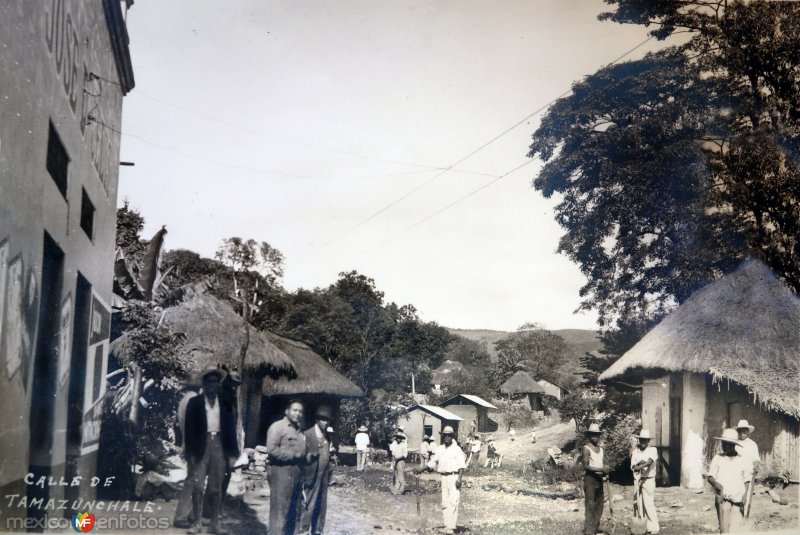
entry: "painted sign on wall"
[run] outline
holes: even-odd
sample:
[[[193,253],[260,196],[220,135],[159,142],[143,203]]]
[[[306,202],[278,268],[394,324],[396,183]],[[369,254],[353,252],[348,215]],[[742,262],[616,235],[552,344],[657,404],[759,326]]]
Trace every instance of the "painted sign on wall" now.
[[[86,367],[87,372],[85,384],[81,456],[98,449],[103,409],[103,400],[105,393],[105,380],[109,350],[110,327],[111,315],[109,307],[95,294],[92,298],[90,321],[90,328]]]

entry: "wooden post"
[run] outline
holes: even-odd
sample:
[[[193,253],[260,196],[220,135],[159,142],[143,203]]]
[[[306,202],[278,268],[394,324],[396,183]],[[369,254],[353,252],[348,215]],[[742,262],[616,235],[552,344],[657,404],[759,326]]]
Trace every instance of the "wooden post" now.
[[[131,367],[133,371],[133,376],[132,380],[133,384],[132,392],[131,407],[129,417],[132,422],[138,423],[138,409],[141,392],[142,371],[138,364],[132,362]]]

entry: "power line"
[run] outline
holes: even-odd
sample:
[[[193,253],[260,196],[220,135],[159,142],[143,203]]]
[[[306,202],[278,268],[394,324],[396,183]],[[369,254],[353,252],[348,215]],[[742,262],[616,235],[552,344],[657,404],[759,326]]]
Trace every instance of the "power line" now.
[[[167,101],[137,90],[136,94],[163,105],[180,111],[206,121],[218,123],[249,134],[322,151],[367,160],[418,168],[428,171],[439,171],[447,169],[443,167],[377,157],[309,143],[286,138],[249,128],[227,120],[197,112],[187,107]],[[494,176],[490,174],[464,170],[456,170],[456,172],[479,176]],[[411,173],[396,173],[388,176],[398,176],[402,174],[413,174]]]
[[[329,246],[338,241],[348,234],[356,230],[436,180],[457,166],[506,135],[538,114],[545,110],[559,99],[570,94],[571,88],[549,101],[485,143],[470,152],[465,156],[424,182],[384,206],[372,214],[328,241],[316,247],[300,258],[304,259]],[[654,37],[650,36],[611,61],[606,66],[613,65],[649,42]],[[504,173],[469,195],[471,195],[494,183],[510,173]],[[416,227],[421,221],[413,225],[406,230]],[[427,221],[426,217],[422,222]],[[461,201],[457,201],[454,205]]]
[[[363,256],[391,241],[403,234],[414,229],[447,210],[459,204],[467,199],[517,171],[522,168],[534,162],[533,158],[528,160],[509,171],[501,175],[497,176],[492,180],[473,190],[454,201],[423,218],[367,249],[358,254],[356,258]]]

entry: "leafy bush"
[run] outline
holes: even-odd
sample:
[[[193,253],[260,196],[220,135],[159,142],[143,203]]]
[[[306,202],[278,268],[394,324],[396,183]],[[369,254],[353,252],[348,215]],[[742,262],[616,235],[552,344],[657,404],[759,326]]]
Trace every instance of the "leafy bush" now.
[[[564,482],[573,482],[581,480],[584,474],[584,467],[579,463],[573,463],[569,458],[562,467],[556,465],[548,458],[533,460],[530,465],[533,480],[538,484],[543,485],[552,485]]]

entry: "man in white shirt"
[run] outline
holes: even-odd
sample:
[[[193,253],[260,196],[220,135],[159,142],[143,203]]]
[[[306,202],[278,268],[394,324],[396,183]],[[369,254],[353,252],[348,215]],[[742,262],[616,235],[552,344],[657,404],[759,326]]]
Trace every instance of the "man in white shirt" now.
[[[363,471],[365,467],[370,442],[370,438],[368,434],[368,430],[366,426],[362,426],[357,429],[357,433],[355,436],[355,441],[357,457],[357,471]]]
[[[721,437],[714,437],[721,442],[722,452],[714,456],[711,462],[707,476],[708,481],[716,491],[715,504],[717,510],[720,534],[740,531],[742,525],[744,504],[752,477],[752,467],[751,462],[737,453],[736,446],[741,445],[739,440],[737,431],[733,429],[725,429]]]
[[[443,443],[436,448],[427,466],[415,469],[416,474],[426,470],[435,471],[441,475],[442,507],[446,533],[450,534],[455,533],[457,525],[458,511],[460,500],[460,489],[462,485],[462,477],[466,464],[465,454],[454,440],[455,433],[451,426],[445,426],[441,433]]]
[[[420,450],[420,467],[426,466],[430,458],[432,452],[433,446],[433,440],[431,436],[426,434],[423,438],[421,443]]]
[[[750,425],[747,420],[740,420],[737,425],[737,431],[740,445],[736,447],[737,453],[752,463],[751,464],[754,473],[760,460],[759,450],[756,442],[751,439],[750,434],[754,431],[754,426]]]
[[[390,444],[389,449],[392,461],[393,479],[393,486],[391,491],[393,495],[401,495],[405,493],[405,462],[408,455],[408,449],[406,437],[403,432],[398,430],[394,434],[393,440]]]
[[[638,511],[638,516],[646,518],[646,533],[655,534],[659,533],[659,526],[656,508],[654,503],[655,485],[655,479],[658,457],[657,449],[649,445],[651,438],[649,430],[642,430],[638,436],[638,445],[631,455],[631,467],[634,479],[634,503]]]

